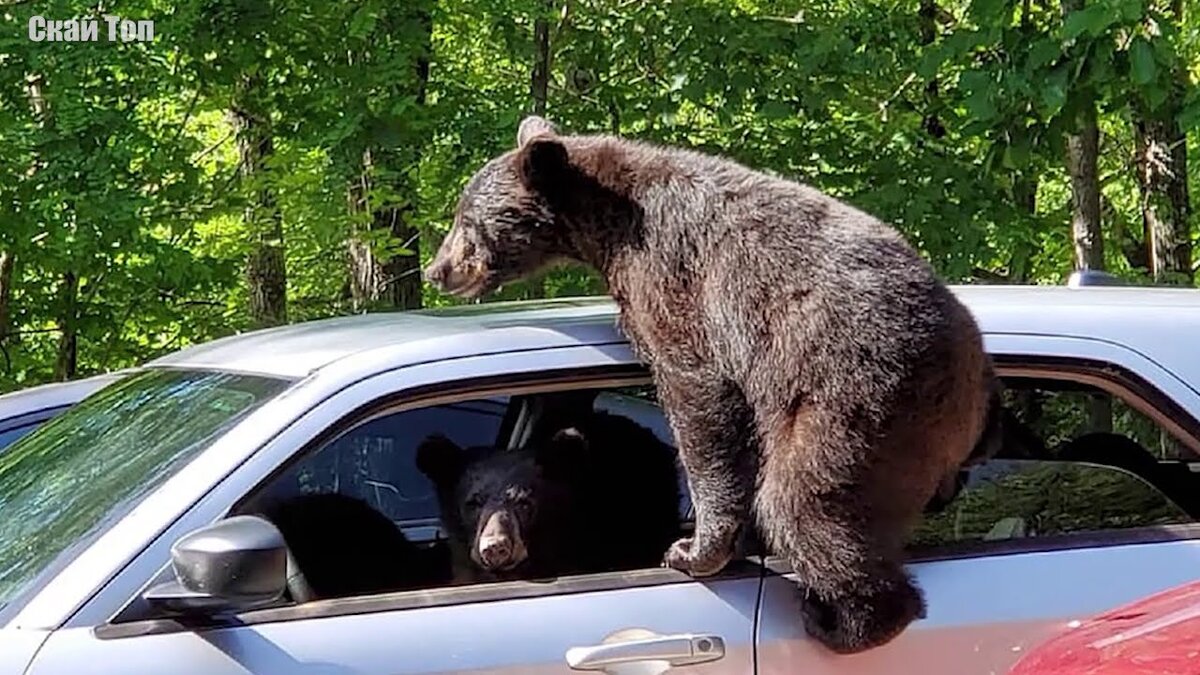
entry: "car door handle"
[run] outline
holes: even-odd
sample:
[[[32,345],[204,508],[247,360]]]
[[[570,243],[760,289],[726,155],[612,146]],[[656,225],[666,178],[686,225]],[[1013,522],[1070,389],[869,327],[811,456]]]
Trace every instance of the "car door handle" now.
[[[566,659],[569,667],[575,670],[602,670],[608,667],[625,663],[649,661],[659,661],[674,666],[692,665],[720,659],[726,654],[723,638],[715,635],[676,634],[621,641],[583,647],[573,647],[567,650]]]

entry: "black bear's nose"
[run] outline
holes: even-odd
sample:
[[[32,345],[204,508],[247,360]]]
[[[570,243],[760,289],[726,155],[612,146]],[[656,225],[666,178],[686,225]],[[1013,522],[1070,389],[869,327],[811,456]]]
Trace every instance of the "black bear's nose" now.
[[[479,545],[479,556],[484,565],[490,568],[502,566],[508,562],[511,556],[513,548],[511,539],[503,535],[492,535],[481,538]]]

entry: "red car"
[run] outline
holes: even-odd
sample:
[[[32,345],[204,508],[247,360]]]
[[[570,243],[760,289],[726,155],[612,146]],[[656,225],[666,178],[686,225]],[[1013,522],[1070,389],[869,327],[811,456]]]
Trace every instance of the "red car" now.
[[[1200,675],[1200,580],[1176,587],[1106,612],[1076,625],[1032,650],[1009,671],[1009,675]]]

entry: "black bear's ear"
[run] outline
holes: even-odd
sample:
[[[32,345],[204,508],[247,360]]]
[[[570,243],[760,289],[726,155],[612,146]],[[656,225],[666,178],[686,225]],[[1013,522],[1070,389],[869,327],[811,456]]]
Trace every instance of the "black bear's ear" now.
[[[537,136],[523,145],[518,152],[517,161],[518,173],[523,186],[528,190],[545,193],[554,189],[565,179],[569,166],[569,158],[565,147],[557,138],[549,136]]]
[[[545,193],[555,188],[562,180],[566,173],[569,163],[567,151],[559,139],[557,130],[553,124],[539,116],[531,115],[522,120],[518,130],[517,139],[518,156],[517,165],[520,180],[526,189]]]
[[[428,437],[421,442],[417,448],[415,461],[418,469],[436,484],[445,485],[455,482],[463,471],[465,464],[463,450],[452,441],[439,433]]]
[[[576,427],[568,427],[558,431],[551,437],[551,445],[555,445],[560,446],[560,452],[585,452],[589,446],[586,438]]]
[[[539,445],[536,454],[536,460],[539,465],[551,473],[560,473],[569,470],[573,467],[579,467],[588,449],[588,443],[583,434],[577,428],[571,427],[559,430],[545,443]]]
[[[532,139],[537,136],[550,137],[558,136],[557,128],[547,120],[542,117],[535,115],[530,115],[523,119],[519,126],[517,136],[517,147],[522,148]]]

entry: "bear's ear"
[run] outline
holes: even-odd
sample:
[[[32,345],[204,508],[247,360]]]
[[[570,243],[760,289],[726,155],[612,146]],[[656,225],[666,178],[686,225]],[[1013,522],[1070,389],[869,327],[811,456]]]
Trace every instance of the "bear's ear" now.
[[[415,461],[418,469],[438,485],[446,485],[454,483],[460,476],[465,466],[464,452],[459,446],[441,434],[434,434],[423,440],[417,448]]]
[[[558,187],[566,177],[569,167],[569,158],[565,147],[556,137],[540,135],[522,145],[517,154],[517,169],[522,185],[529,190],[546,194]]]
[[[558,135],[556,127],[551,123],[542,117],[535,115],[530,115],[523,119],[519,126],[517,136],[517,147],[522,148],[532,139],[537,136],[553,137]]]
[[[586,438],[576,427],[567,427],[556,432],[551,439],[551,445],[556,445],[561,446],[561,451],[572,452],[585,452],[589,446]]]
[[[539,445],[536,452],[536,460],[539,465],[548,472],[554,474],[562,474],[580,466],[588,450],[588,442],[582,433],[574,427],[569,427],[558,431],[545,443]]]

